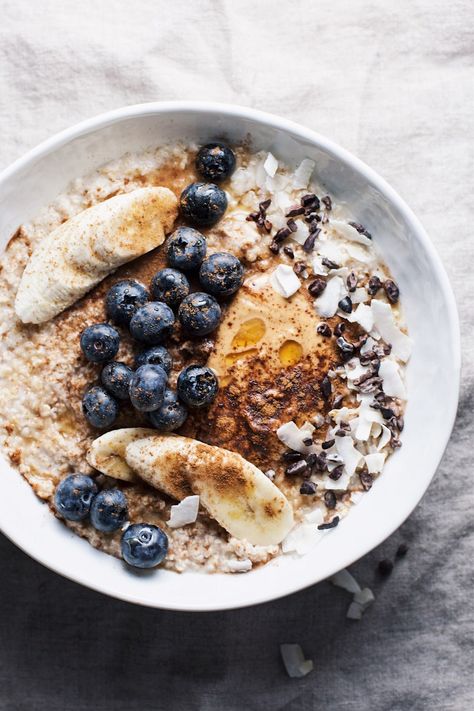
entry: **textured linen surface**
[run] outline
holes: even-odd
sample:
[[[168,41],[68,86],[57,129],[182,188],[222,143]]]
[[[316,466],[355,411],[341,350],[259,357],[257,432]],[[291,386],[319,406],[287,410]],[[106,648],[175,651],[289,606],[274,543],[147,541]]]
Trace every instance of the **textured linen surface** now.
[[[227,613],[192,615],[143,609],[107,598],[65,580],[36,564],[0,535],[0,710],[111,711],[284,709],[288,711],[421,709],[466,711],[474,707],[473,611],[472,424],[474,359],[472,334],[474,75],[473,5],[471,1],[411,0],[334,0],[293,2],[138,0],[133,2],[97,0],[1,0],[0,9],[0,168],[51,134],[89,116],[127,104],[154,100],[195,99],[242,103],[280,114],[320,131],[355,153],[389,180],[421,218],[444,261],[457,296],[464,335],[464,372],[458,423],[438,474],[420,506],[396,534],[351,568],[357,577],[375,591],[377,600],[360,623],[344,618],[350,595],[325,583],[268,605]],[[314,671],[301,681],[287,678],[279,657],[279,642],[298,642],[314,663]],[[374,573],[378,560],[393,554],[402,539],[411,549],[384,582]]]

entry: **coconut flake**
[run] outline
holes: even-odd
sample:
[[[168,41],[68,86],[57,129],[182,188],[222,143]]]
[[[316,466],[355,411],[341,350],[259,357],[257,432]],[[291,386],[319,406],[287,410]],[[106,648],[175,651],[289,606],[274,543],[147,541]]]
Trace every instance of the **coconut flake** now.
[[[373,453],[365,456],[365,462],[366,462],[369,474],[377,474],[381,472],[385,461],[386,455],[383,453]]]
[[[338,309],[338,304],[342,297],[345,291],[343,281],[338,275],[329,279],[325,288],[320,297],[317,298],[314,303],[318,313],[322,317],[328,318],[334,316]]]
[[[393,360],[386,358],[381,361],[378,374],[382,379],[382,387],[385,394],[390,397],[394,397],[406,400],[407,396],[405,386],[402,380],[398,366]]]
[[[291,421],[280,426],[276,432],[278,439],[291,449],[299,452],[303,454],[309,453],[315,447],[308,446],[303,443],[303,440],[309,437],[315,429],[310,423],[306,423],[300,428],[292,421]]]
[[[328,475],[323,476],[320,481],[318,481],[324,490],[342,491],[346,491],[350,485],[351,475],[346,472],[345,471],[339,479],[335,480],[331,479]],[[333,468],[338,465],[335,464]]]
[[[359,441],[366,441],[370,438],[373,423],[382,424],[383,420],[381,413],[377,410],[370,407],[371,398],[368,398],[361,401],[358,412],[358,420],[357,427],[355,431],[355,439]]]
[[[368,295],[367,291],[364,287],[356,288],[354,292],[350,293],[350,296],[353,304],[358,304],[366,302],[368,299]]]
[[[322,263],[322,258],[319,256],[315,255],[313,258],[312,263],[312,269],[314,274],[317,275],[326,276],[328,272],[328,269]]]
[[[227,563],[227,568],[229,572],[247,572],[252,569],[252,562],[250,559],[246,559],[240,560],[236,559],[234,560],[229,560]]]
[[[323,510],[319,508],[316,508],[306,514],[305,514],[304,518],[306,523],[316,525],[316,526],[324,522],[324,514]]]
[[[281,656],[288,676],[292,678],[301,678],[305,676],[313,670],[313,661],[305,659],[301,646],[297,644],[280,644],[280,650]]]
[[[348,315],[347,317],[350,322],[356,322],[363,328],[366,333],[368,333],[373,329],[374,321],[373,313],[371,307],[368,305],[360,302],[355,311]]]
[[[328,259],[341,266],[347,261],[344,251],[343,246],[335,241],[326,239],[327,240],[321,240],[318,244],[317,250],[318,254]]]
[[[382,435],[377,445],[377,450],[380,450],[384,448],[390,442],[391,438],[391,434],[390,430],[386,426],[382,424],[381,428],[382,430]]]
[[[358,358],[353,358],[344,365],[344,369],[346,376],[346,378],[350,381],[356,380],[367,373],[369,369],[369,366],[362,366]]]
[[[265,170],[264,165],[263,155],[261,159],[256,165],[255,168],[255,182],[259,188],[264,189],[266,188],[266,183],[268,176]]]
[[[302,160],[302,161],[296,169],[294,175],[293,186],[296,188],[307,188],[309,182],[316,163],[312,160],[306,158]]]
[[[371,589],[366,587],[359,591],[354,594],[353,601],[358,604],[362,606],[363,610],[364,610],[376,599]]]
[[[238,195],[242,195],[252,189],[255,185],[256,178],[255,173],[255,169],[249,166],[246,168],[238,168],[234,173],[231,179],[231,184],[233,192]]]
[[[411,339],[399,329],[394,320],[393,312],[390,305],[380,300],[373,299],[371,303],[371,307],[374,319],[374,324],[378,332],[384,341],[392,346],[392,354],[397,358],[405,362],[409,359],[411,353],[412,343]]]
[[[314,524],[302,523],[294,527],[282,542],[282,549],[283,553],[295,552],[299,555],[304,555],[315,547],[326,533],[326,531],[320,531]]]
[[[371,240],[364,235],[359,233],[356,229],[347,223],[342,221],[336,220],[331,220],[330,225],[334,230],[346,239],[350,241],[359,243],[363,245],[369,246],[373,245],[372,244]]]
[[[270,279],[271,284],[277,293],[287,298],[291,297],[301,286],[301,282],[290,266],[281,263],[272,273]]]
[[[350,242],[345,243],[345,248],[351,258],[362,263],[369,264],[374,261],[374,254],[368,251],[367,247],[357,245]]]
[[[334,585],[343,589],[353,594],[359,593],[361,592],[361,588],[357,581],[347,569],[343,569],[337,573],[329,578],[330,582]]]
[[[350,478],[354,474],[363,456],[355,447],[352,438],[348,435],[343,437],[335,437],[335,445],[338,453],[343,460],[345,469]]]
[[[360,349],[360,355],[364,355],[372,351],[373,347],[375,346],[376,342],[372,337],[369,337],[365,343]]]
[[[292,203],[290,197],[286,191],[282,190],[277,192],[276,192],[274,197],[274,201],[276,205],[281,211],[286,213],[288,209]],[[285,223],[286,225],[286,218]]]
[[[363,498],[364,494],[363,492],[359,491],[355,491],[351,493],[350,498],[350,499],[353,504],[357,504]]]
[[[353,601],[350,605],[347,611],[346,616],[348,619],[359,620],[362,618],[363,610],[363,606],[358,603]]]
[[[269,152],[266,159],[264,163],[264,169],[268,176],[272,178],[274,177],[278,169],[278,163],[277,159],[273,155],[273,154]]]
[[[193,495],[185,498],[179,504],[171,506],[170,518],[166,524],[171,528],[178,528],[195,522],[198,514],[199,506],[199,495]]]
[[[297,230],[291,233],[290,238],[294,241],[301,245],[303,245],[309,235],[309,227],[306,222],[300,220],[296,221],[297,226]]]

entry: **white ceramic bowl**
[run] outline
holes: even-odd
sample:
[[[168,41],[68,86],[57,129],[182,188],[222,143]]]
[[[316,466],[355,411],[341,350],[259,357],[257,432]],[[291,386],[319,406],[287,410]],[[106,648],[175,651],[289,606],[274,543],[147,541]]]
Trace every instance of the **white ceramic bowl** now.
[[[460,370],[460,345],[458,319],[454,298],[443,266],[422,226],[394,190],[365,164],[324,137],[287,120],[247,108],[190,102],[148,104],[128,107],[87,120],[47,140],[4,171],[0,177],[0,236],[3,247],[18,225],[34,216],[75,178],[128,151],[136,151],[165,142],[188,138],[203,143],[219,135],[236,142],[250,135],[254,149],[270,149],[291,165],[308,156],[316,161],[318,177],[336,200],[346,200],[357,220],[369,227],[401,289],[402,299],[414,348],[407,372],[409,397],[402,448],[390,459],[381,477],[342,523],[311,552],[298,560],[286,556],[247,574],[222,575],[178,574],[165,571],[137,574],[129,571],[121,562],[92,548],[89,544],[67,530],[35,496],[26,481],[5,462],[1,462],[0,530],[27,553],[53,570],[84,585],[123,600],[160,608],[200,611],[242,607],[280,597],[317,582],[355,561],[389,536],[407,518],[427,488],[437,468],[451,432],[457,408]]]

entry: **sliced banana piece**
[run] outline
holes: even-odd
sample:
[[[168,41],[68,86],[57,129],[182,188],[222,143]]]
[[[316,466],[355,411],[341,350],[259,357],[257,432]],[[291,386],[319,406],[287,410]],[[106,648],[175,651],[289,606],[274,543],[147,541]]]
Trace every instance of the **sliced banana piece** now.
[[[22,322],[39,324],[48,321],[83,296],[106,276],[123,264],[132,260],[161,245],[165,238],[165,234],[171,230],[177,214],[177,199],[171,191],[162,187],[150,187],[115,196],[81,212],[51,232],[35,249],[25,268],[16,297],[15,310]]]
[[[201,503],[218,523],[232,535],[256,545],[268,545],[277,544],[283,540],[293,526],[292,508],[284,495],[259,469],[236,453],[181,436],[155,435],[133,440],[126,448],[125,455],[126,461],[133,471],[151,485],[180,500],[192,493],[199,495]]]
[[[89,464],[101,472],[111,477],[125,481],[132,482],[137,482],[137,476],[125,460],[125,452],[128,445],[132,442],[138,439],[142,439],[150,436],[156,434],[156,430],[145,428],[124,428],[105,433],[96,439],[92,444],[87,453],[86,457]]]

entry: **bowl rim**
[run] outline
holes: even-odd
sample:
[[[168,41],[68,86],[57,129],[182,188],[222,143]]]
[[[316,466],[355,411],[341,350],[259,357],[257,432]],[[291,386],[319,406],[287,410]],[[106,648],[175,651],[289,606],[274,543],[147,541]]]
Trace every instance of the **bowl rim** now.
[[[395,207],[412,230],[428,255],[442,290],[443,299],[446,306],[449,331],[446,335],[450,340],[454,358],[452,363],[453,393],[449,403],[444,403],[446,423],[443,437],[437,441],[438,463],[419,495],[413,498],[407,508],[367,544],[363,545],[359,555],[343,562],[345,566],[350,565],[378,545],[402,525],[418,504],[435,475],[445,451],[453,429],[457,412],[461,378],[461,342],[459,318],[454,294],[442,261],[421,223],[402,198],[379,174],[350,152],[323,135],[296,122],[261,110],[235,104],[185,100],[135,104],[104,112],[75,124],[51,136],[34,147],[0,172],[0,189],[10,178],[33,162],[45,157],[71,141],[94,131],[128,119],[160,114],[202,114],[212,112],[221,115],[230,120],[234,118],[247,119],[264,126],[294,134],[301,139],[329,151],[337,159],[348,165],[381,193]],[[264,589],[262,593],[242,602],[206,605],[170,604],[157,604],[104,584],[86,579],[79,573],[73,576],[60,561],[51,561],[48,556],[30,552],[26,544],[17,541],[14,530],[2,526],[0,521],[0,531],[24,552],[41,564],[66,578],[96,591],[124,601],[156,608],[180,611],[200,612],[233,609],[260,604],[284,597],[310,586],[319,581],[295,580],[292,576],[275,592]],[[333,574],[343,567],[339,560],[334,566]]]

